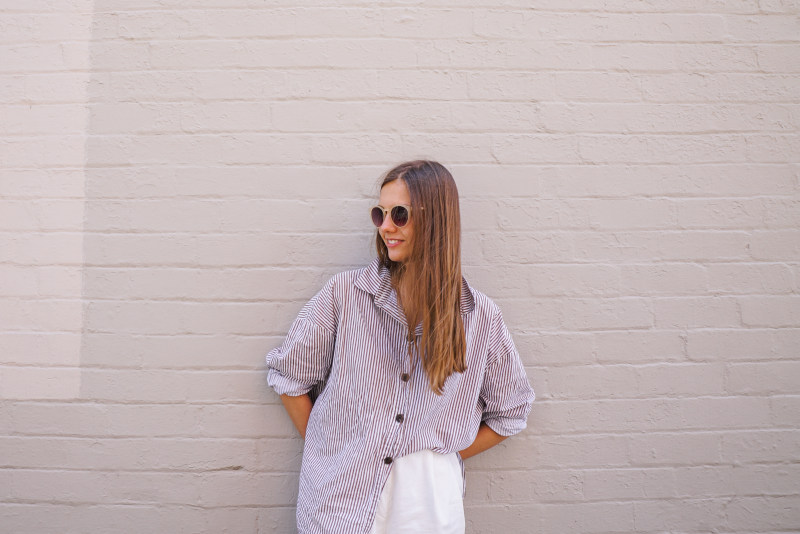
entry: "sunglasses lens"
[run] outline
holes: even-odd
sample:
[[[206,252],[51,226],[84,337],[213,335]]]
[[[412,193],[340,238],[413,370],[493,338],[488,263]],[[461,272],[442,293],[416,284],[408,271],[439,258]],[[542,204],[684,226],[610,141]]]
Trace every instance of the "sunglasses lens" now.
[[[401,206],[396,206],[392,208],[391,214],[392,220],[396,226],[401,227],[405,226],[408,222],[409,218],[409,212],[405,207]]]
[[[383,223],[384,217],[384,213],[382,209],[376,206],[372,208],[371,213],[371,218],[373,223],[376,227],[380,227]]]

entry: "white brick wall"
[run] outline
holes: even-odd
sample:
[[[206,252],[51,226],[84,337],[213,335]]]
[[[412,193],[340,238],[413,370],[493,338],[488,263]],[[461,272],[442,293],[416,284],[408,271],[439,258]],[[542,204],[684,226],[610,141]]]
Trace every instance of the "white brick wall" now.
[[[381,171],[405,159],[432,156],[453,169],[463,198],[464,260],[468,277],[501,305],[539,396],[527,432],[468,462],[467,516],[469,533],[768,533],[800,531],[800,4],[788,0],[575,1],[558,0],[343,2],[268,0],[8,0],[0,9],[0,533],[169,532],[291,532],[301,443],[265,379],[262,355],[280,340],[300,306],[334,273],[369,260],[373,236],[366,215]]]

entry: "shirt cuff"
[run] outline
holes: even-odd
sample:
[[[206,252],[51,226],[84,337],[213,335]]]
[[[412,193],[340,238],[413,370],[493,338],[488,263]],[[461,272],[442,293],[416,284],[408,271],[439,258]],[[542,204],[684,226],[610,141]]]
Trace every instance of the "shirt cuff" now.
[[[313,385],[309,385],[287,377],[274,368],[270,368],[268,371],[267,379],[269,386],[273,388],[278,395],[298,396],[306,394],[313,388]]]
[[[514,435],[525,429],[527,425],[525,420],[500,417],[485,419],[484,421],[493,431],[502,436],[507,437]]]

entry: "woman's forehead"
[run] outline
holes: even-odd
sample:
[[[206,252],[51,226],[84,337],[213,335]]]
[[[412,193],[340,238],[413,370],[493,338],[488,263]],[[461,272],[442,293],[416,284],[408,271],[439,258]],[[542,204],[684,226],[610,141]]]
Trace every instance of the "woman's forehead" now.
[[[396,179],[384,185],[381,189],[379,202],[381,206],[386,207],[401,204],[410,205],[410,195],[407,187],[404,181],[400,179]]]

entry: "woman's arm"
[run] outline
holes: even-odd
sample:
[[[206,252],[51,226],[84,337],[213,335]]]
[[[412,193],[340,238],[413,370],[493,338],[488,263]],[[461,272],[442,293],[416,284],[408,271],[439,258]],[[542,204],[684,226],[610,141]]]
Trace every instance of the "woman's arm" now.
[[[303,439],[305,439],[306,429],[313,404],[308,394],[293,396],[283,394],[280,397],[289,416]]]
[[[471,445],[459,453],[463,460],[484,451],[498,444],[508,437],[498,434],[485,423],[481,423],[475,439]]]

